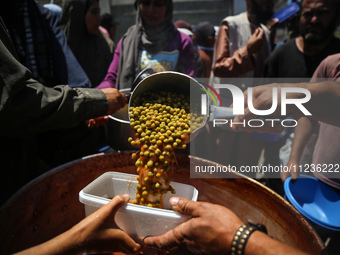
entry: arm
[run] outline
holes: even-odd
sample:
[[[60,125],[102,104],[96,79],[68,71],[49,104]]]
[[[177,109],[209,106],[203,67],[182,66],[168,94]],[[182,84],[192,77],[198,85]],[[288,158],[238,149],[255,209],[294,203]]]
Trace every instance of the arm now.
[[[116,86],[117,77],[119,64],[120,58],[120,52],[122,40],[122,38],[118,43],[116,48],[114,52],[114,56],[112,61],[109,67],[106,75],[104,79],[96,88],[101,88],[99,89],[106,88],[115,88]]]
[[[303,106],[313,115],[307,117],[333,125],[340,126],[339,110],[340,104],[340,86],[339,82],[329,81],[324,82],[311,83],[281,84],[273,84],[258,86],[253,88],[253,102],[254,108],[259,110],[268,109],[272,106],[272,88],[277,86],[279,95],[280,95],[280,87],[295,87],[304,88],[310,91],[311,95],[311,99]],[[272,127],[268,124],[258,128],[244,127],[240,125],[233,125],[232,129],[236,130],[241,127],[244,131],[249,132],[278,133],[283,131],[283,128],[279,126]],[[234,118],[233,122],[241,122],[244,120],[249,120],[257,117],[251,113],[247,105],[247,99],[245,101],[245,106],[244,115],[239,115]],[[287,111],[287,116],[291,115],[296,120],[303,116],[302,112],[296,107],[288,104]],[[274,111],[269,117],[285,118],[281,114],[281,101],[278,99],[278,106],[275,112]],[[289,99],[297,99],[303,96],[299,93],[288,93]],[[247,92],[244,92],[245,98],[247,97]]]
[[[217,77],[236,77],[240,75],[248,72],[254,70],[254,66],[255,60],[252,55],[262,46],[265,41],[265,33],[261,28],[257,28],[249,40],[246,46],[241,49],[235,51],[233,55],[230,57],[229,46],[229,31],[227,23],[223,23],[220,27],[216,40],[216,45],[214,73]]]
[[[203,251],[209,254],[228,254],[231,249],[231,245],[234,235],[238,229],[243,223],[234,213],[225,207],[208,203],[200,202],[195,202],[181,198],[171,198],[169,202],[174,210],[181,213],[192,216],[190,220],[178,226],[174,229],[160,236],[147,237],[143,240],[146,245],[162,249],[171,250],[183,243],[185,243],[189,249]],[[245,251],[245,255],[258,254],[304,254],[277,241],[258,231],[255,231],[248,240]]]
[[[288,168],[292,170],[296,170],[305,147],[307,143],[313,132],[315,125],[317,125],[317,121],[305,117],[301,117],[298,121],[298,124],[295,129],[294,133],[294,137],[292,145],[292,148],[289,160],[287,164]],[[282,172],[280,173],[283,183],[288,176],[290,174],[286,172]],[[293,178],[293,179],[297,179],[299,173],[294,171],[289,173],[291,174]]]
[[[57,86],[53,88],[49,88],[31,79],[31,73],[15,59],[15,51],[3,26],[0,23],[0,92],[1,96],[0,113],[0,134],[9,137],[17,137],[27,135],[32,135],[40,132],[57,128],[63,128],[84,120],[109,114],[126,103],[126,98],[112,89],[104,91],[96,89],[72,89],[68,86]]]
[[[99,253],[125,252],[130,254],[136,252],[141,248],[139,244],[135,243],[126,233],[119,229],[114,221],[115,215],[118,209],[129,201],[129,195],[124,195],[122,196],[116,196],[106,205],[86,218],[69,230],[54,238],[44,243],[20,252],[16,255],[38,255],[69,254],[81,254],[94,252]]]

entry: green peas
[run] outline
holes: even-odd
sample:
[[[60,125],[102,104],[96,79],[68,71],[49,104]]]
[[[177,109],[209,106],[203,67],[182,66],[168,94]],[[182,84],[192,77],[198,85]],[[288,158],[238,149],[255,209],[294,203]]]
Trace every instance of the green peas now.
[[[170,145],[166,145],[165,149],[168,151],[171,151],[172,150],[172,146]]]
[[[176,163],[176,160],[173,149],[178,148],[186,149],[186,145],[182,142],[186,137],[184,133],[190,134],[190,124],[194,127],[201,120],[196,113],[190,113],[189,97],[171,92],[161,91],[156,93],[150,92],[146,92],[141,96],[135,99],[130,108],[129,116],[130,116],[130,124],[135,132],[136,139],[132,138],[127,139],[131,144],[140,146],[141,150],[138,157],[138,153],[133,153],[131,157],[136,160],[137,172],[141,172],[138,179],[136,199],[132,202],[142,205],[153,207],[162,207],[162,201],[149,201],[148,195],[158,196],[159,193],[166,194],[168,191],[175,192],[171,187],[162,188],[161,181],[162,176],[166,178],[166,171],[170,168],[170,164]],[[170,180],[165,180],[168,186],[170,184]]]

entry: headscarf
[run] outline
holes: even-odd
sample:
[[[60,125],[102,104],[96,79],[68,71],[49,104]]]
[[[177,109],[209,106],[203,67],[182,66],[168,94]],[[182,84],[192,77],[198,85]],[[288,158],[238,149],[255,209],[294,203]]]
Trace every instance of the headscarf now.
[[[75,56],[91,81],[93,87],[97,86],[105,77],[113,56],[113,49],[114,45],[112,41],[100,31],[98,35],[90,35],[87,30],[85,19],[86,14],[89,8],[94,1],[100,1],[98,0],[63,0],[62,9],[63,9],[60,23],[66,35],[70,47]]]
[[[165,49],[171,42],[176,33],[178,33],[172,22],[173,12],[173,4],[172,0],[166,0],[166,13],[163,21],[157,27],[151,27],[145,24],[142,20],[141,12],[139,7],[140,3],[140,0],[136,2],[137,13],[136,18],[136,24],[128,29],[127,33],[123,36],[121,45],[119,65],[117,77],[117,88],[121,89],[124,88],[131,88],[133,81],[140,71],[140,58],[141,52],[144,48],[148,53],[153,54],[157,53]]]

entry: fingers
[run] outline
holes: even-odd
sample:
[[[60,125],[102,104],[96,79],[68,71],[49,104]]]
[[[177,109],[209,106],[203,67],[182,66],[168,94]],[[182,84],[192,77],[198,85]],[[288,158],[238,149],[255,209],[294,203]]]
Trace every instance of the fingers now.
[[[119,238],[120,242],[118,246],[120,250],[121,251],[127,254],[135,254],[139,252],[142,248],[142,246],[134,241],[130,236],[125,233],[122,230]],[[111,231],[115,231],[117,230],[113,230]]]
[[[292,178],[293,180],[297,180],[299,175],[298,171],[296,171],[295,167],[294,169],[291,173]]]
[[[275,30],[276,24],[278,24],[279,20],[280,19],[275,18],[273,19],[272,19],[267,23],[267,27],[271,32],[274,28]]]
[[[172,230],[162,235],[150,237],[146,237],[144,240],[144,243],[149,246],[154,247],[165,250],[170,250],[178,246],[185,240],[187,236],[190,236],[191,227],[190,226],[191,220],[181,224]],[[199,211],[200,203],[198,202],[194,202],[190,200],[182,198],[174,197],[169,200],[169,203],[173,209],[178,212],[186,215],[190,215],[194,217],[198,217],[200,210]]]
[[[150,247],[154,247],[163,250],[168,250],[168,251],[174,248],[179,246],[183,239],[182,235],[174,234],[175,229],[171,230],[166,233],[162,235],[156,236],[150,236],[145,238],[144,240],[144,244]],[[180,225],[181,226],[187,223],[184,223]]]
[[[284,183],[287,178],[288,178],[289,174],[289,172],[280,172],[280,175],[282,183]]]
[[[254,38],[256,38],[258,40],[262,39],[265,35],[265,33],[263,29],[259,27],[257,28],[256,28],[253,34]]]
[[[114,113],[126,105],[127,101],[127,100],[126,96],[122,93],[120,93],[117,89],[111,88],[107,88],[105,89],[100,89],[103,91],[107,98],[109,106],[108,113],[107,113],[108,115]]]
[[[179,246],[184,242],[188,243],[190,238],[191,234],[190,235],[192,228],[191,223],[192,219],[188,221],[179,225],[175,228],[162,235],[156,236],[151,236],[147,237],[143,240],[145,245],[163,250],[165,250],[169,251]]]
[[[96,127],[103,126],[109,121],[109,117],[107,116],[103,116],[98,118],[87,120],[86,123],[88,127],[89,128],[91,129]]]
[[[125,195],[116,196],[108,203],[108,207],[109,206],[111,210],[111,214],[114,216],[120,207],[121,207],[129,202],[130,198],[131,197],[127,194],[123,194]]]
[[[127,98],[124,93],[120,93],[121,98],[120,103],[120,108],[119,109],[123,108],[127,103],[128,102]]]
[[[293,180],[296,180],[298,178],[299,174],[298,170],[297,167],[298,169],[298,164],[294,163],[292,163],[288,162],[287,166],[289,170],[290,171],[285,172],[281,172],[280,174],[282,182],[283,182],[291,175]]]
[[[185,215],[189,215],[195,217],[199,216],[199,211],[197,210],[199,207],[200,202],[195,202],[184,198],[172,197],[169,201],[169,203],[173,210]]]

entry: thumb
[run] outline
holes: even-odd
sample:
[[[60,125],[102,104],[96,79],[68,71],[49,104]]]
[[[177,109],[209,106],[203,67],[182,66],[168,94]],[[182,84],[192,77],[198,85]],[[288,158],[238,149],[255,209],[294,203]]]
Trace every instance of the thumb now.
[[[196,217],[200,216],[199,215],[199,210],[197,210],[199,207],[200,202],[194,202],[194,201],[183,198],[176,197],[172,197],[171,199],[170,197],[169,203],[173,210],[182,214],[191,216]]]
[[[125,195],[118,195],[113,198],[108,204],[109,209],[110,209],[112,215],[114,216],[120,207],[121,207],[126,204],[127,204],[130,199],[130,196],[127,194],[123,194]]]

